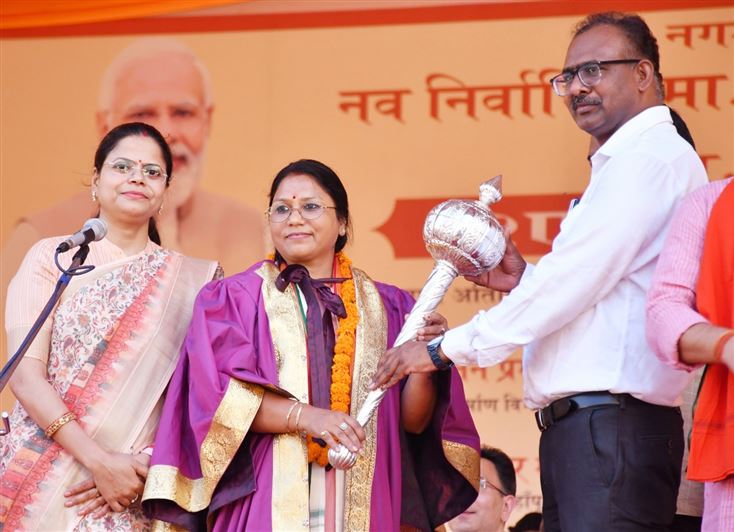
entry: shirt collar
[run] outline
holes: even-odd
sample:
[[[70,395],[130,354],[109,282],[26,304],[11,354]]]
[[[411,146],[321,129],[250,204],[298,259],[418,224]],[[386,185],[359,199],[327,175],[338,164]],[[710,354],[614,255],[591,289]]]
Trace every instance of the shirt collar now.
[[[592,166],[608,159],[619,153],[626,148],[626,144],[632,139],[636,138],[644,131],[660,123],[673,123],[669,108],[665,105],[658,105],[646,109],[636,115],[623,124],[591,157]]]

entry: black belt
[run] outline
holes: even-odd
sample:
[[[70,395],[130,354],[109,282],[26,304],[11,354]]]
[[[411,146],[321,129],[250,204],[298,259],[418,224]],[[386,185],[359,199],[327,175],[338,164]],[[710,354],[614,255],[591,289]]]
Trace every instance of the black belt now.
[[[628,394],[613,394],[606,391],[594,392],[582,393],[562,398],[553,402],[548,406],[535,412],[535,416],[536,422],[540,431],[544,431],[560,420],[574,412],[581,409],[594,406],[615,405],[623,405]]]

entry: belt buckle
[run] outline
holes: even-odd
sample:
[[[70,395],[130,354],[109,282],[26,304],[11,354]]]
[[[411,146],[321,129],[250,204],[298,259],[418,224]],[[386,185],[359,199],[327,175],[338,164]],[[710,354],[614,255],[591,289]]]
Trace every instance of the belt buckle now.
[[[538,428],[542,433],[550,427],[550,423],[546,423],[544,414],[545,408],[541,408],[535,412],[535,418]]]

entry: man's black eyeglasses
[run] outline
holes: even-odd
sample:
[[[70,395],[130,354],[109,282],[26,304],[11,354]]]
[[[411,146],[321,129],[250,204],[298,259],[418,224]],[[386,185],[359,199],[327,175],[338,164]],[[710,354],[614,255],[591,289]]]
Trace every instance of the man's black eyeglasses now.
[[[567,96],[570,91],[570,87],[573,82],[575,76],[578,75],[580,81],[584,86],[589,87],[597,85],[600,81],[602,77],[602,66],[614,64],[625,64],[638,63],[642,59],[621,59],[617,60],[593,61],[584,63],[572,69],[566,70],[551,79],[550,81],[556,94],[560,96]]]

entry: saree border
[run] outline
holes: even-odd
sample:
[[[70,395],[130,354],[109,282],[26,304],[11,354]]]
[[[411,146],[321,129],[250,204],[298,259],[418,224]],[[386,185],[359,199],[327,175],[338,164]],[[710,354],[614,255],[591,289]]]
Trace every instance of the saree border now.
[[[59,397],[68,409],[77,416],[78,422],[91,439],[99,441],[99,433],[109,421],[110,413],[98,417],[98,421],[90,427],[88,419],[89,409],[95,405],[105,391],[105,385],[113,379],[120,379],[118,365],[140,324],[146,324],[146,334],[139,335],[148,340],[138,358],[132,361],[138,368],[149,346],[155,342],[155,334],[166,314],[167,305],[163,306],[155,321],[147,320],[152,298],[161,290],[161,286],[172,289],[178,280],[177,274],[183,256],[158,249],[99,266],[94,275],[76,281],[71,291],[66,291],[53,314],[74,312],[67,307],[75,303],[75,297],[101,296],[100,283],[105,288],[131,271],[142,270],[144,277],[126,307],[118,305],[119,312],[108,329],[101,331],[93,330],[99,335],[95,344],[86,344],[85,363],[71,379],[67,388]],[[47,437],[39,427],[30,439],[22,440],[6,467],[2,480],[12,476],[17,488],[12,498],[9,493],[4,493],[0,505],[4,510],[0,528],[9,530],[46,527],[48,515],[59,506],[58,491],[41,487],[47,484],[62,486],[77,474],[82,468],[59,443]],[[159,397],[154,401],[144,398],[141,402],[141,417],[148,417]],[[114,403],[124,395],[125,387],[133,377],[134,369],[128,371]],[[140,433],[141,427],[133,424],[130,428],[131,440]],[[51,340],[57,332],[57,323],[51,326]],[[116,450],[121,451],[129,444],[124,440]],[[50,343],[48,353],[54,348]],[[171,268],[177,268],[172,276]]]

